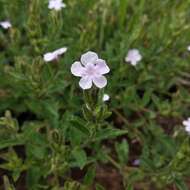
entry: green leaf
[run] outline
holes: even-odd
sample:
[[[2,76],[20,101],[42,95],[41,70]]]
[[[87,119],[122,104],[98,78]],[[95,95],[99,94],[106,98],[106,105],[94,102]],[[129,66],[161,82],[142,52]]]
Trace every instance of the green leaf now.
[[[128,131],[124,130],[109,128],[105,128],[107,129],[102,129],[96,133],[95,141],[96,140],[101,140],[115,138],[115,137],[123,135],[127,133],[127,132]]]
[[[47,102],[43,102],[43,106],[45,114],[46,114],[49,121],[52,126],[52,127],[57,128],[58,126],[59,113],[58,115],[59,106],[58,102],[50,101],[45,101]]]
[[[4,186],[4,190],[15,190],[14,186],[11,184],[7,176],[3,176]]]
[[[175,179],[175,183],[176,187],[180,190],[188,190],[189,189],[185,183],[182,179]]]
[[[42,160],[42,159],[46,157],[44,156],[48,154],[46,154],[47,152],[46,147],[42,146],[39,145],[41,144],[36,144],[28,143],[27,146],[27,155],[30,156],[32,155],[34,158]]]
[[[105,188],[99,184],[96,184],[96,190],[105,190]]]
[[[20,145],[24,144],[25,141],[22,135],[18,135],[15,137],[11,137],[10,139],[6,140],[0,140],[0,149],[1,149],[14,146]]]
[[[40,168],[38,167],[34,167],[30,168],[27,172],[26,180],[27,186],[29,189],[29,190],[33,190],[37,189],[37,187],[39,183],[40,177],[42,176],[42,172]]]
[[[124,140],[120,143],[116,142],[115,144],[115,148],[117,153],[117,155],[121,164],[125,165],[128,161],[128,157],[129,149],[128,142],[125,140]]]
[[[126,190],[133,190],[133,189],[132,185],[128,185]]]
[[[39,122],[26,122],[25,124],[24,122],[23,129],[23,134],[26,139],[30,139],[35,133],[36,135],[36,131],[39,131],[43,126],[44,128],[44,124]]]
[[[87,139],[87,136],[82,133],[81,130],[77,129],[79,128],[71,127],[73,128],[70,128],[69,132],[68,136],[69,134],[69,138],[71,142],[71,143],[73,146],[77,146],[81,144],[83,142],[84,142],[85,139]]]
[[[21,172],[24,172],[22,171],[26,170],[26,165],[24,164],[22,159],[18,157],[18,156],[14,149],[12,148],[10,148],[7,152],[0,154],[0,158],[1,158],[5,161],[7,161],[0,164],[0,168],[7,170],[12,172],[12,177],[15,183],[17,181],[20,176]]]
[[[152,90],[147,90],[144,94],[142,99],[141,106],[145,107],[149,102],[152,94]]]
[[[119,21],[119,25],[121,29],[126,26],[125,25],[125,23],[124,25],[125,21],[127,12],[127,9],[129,2],[128,0],[121,0],[119,6],[119,15],[118,13]]]
[[[92,167],[89,167],[87,172],[84,178],[84,184],[88,185],[88,186],[92,184],[96,174],[96,167],[94,166],[90,166]]]
[[[70,121],[73,126],[74,127],[75,127],[79,130],[84,134],[88,136],[89,135],[90,135],[89,129],[90,128],[86,127],[86,122],[83,120],[77,117],[73,117],[75,118],[71,118],[73,119]]]
[[[144,173],[141,171],[137,169],[135,169],[135,170],[130,172],[128,178],[127,177],[128,183],[127,181],[128,185],[127,183],[129,189],[132,188],[133,184],[134,184],[138,181],[142,180],[144,177]]]
[[[85,151],[82,149],[77,148],[72,151],[73,158],[74,156],[76,167],[77,165],[80,169],[84,169],[82,168],[86,165],[87,161],[87,157]]]

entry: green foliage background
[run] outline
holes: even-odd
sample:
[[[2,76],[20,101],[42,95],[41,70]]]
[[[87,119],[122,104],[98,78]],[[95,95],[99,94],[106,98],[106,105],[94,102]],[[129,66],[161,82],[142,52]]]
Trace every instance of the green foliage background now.
[[[141,182],[140,189],[148,189],[152,187],[156,189],[167,189],[167,185],[171,184],[180,190],[188,189],[185,182],[190,174],[190,140],[181,123],[189,116],[190,100],[189,92],[190,84],[190,53],[186,50],[190,42],[190,25],[189,0],[99,0],[65,0],[67,7],[59,12],[48,10],[48,0],[0,0],[0,20],[10,20],[13,26],[10,30],[0,29],[0,115],[0,145],[2,161],[0,167],[5,170],[4,174],[4,188],[9,189],[18,189],[17,182],[23,172],[27,176],[25,182],[27,189],[35,190],[42,189],[64,190],[89,189],[94,185],[99,190],[104,188],[94,179],[97,166],[108,163],[113,165],[121,175],[124,188],[128,190],[133,189],[137,183]],[[89,50],[95,51],[107,62],[112,72],[107,76],[108,84],[104,91],[110,95],[111,99],[107,105],[95,105],[96,116],[99,120],[94,121],[82,107],[87,101],[78,85],[78,78],[73,77],[70,72],[71,63],[80,59],[80,55]],[[45,64],[43,60],[43,54],[64,46],[68,47],[68,51],[58,61]],[[142,61],[135,67],[123,62],[128,50],[134,48],[138,48],[143,57]],[[85,175],[78,181],[74,181],[71,174],[72,168],[79,168],[85,170]],[[135,159],[140,159],[140,167],[133,167],[131,163]],[[59,181],[65,181],[64,185]]]

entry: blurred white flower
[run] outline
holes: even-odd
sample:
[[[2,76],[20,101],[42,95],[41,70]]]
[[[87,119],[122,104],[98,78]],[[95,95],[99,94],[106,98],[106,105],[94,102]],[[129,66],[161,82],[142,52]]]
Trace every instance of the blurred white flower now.
[[[107,80],[103,75],[109,72],[110,70],[105,61],[101,59],[99,59],[97,54],[91,51],[88,51],[88,52],[82,55],[81,58],[80,62],[78,61],[74,62],[71,67],[71,72],[74,76],[81,77],[80,81],[79,82],[79,86],[83,89],[89,89],[91,88],[93,83],[99,88],[102,88],[106,86],[107,84]]]
[[[190,51],[190,44],[187,48],[188,51]]]
[[[67,49],[68,48],[65,47],[61,48],[52,52],[49,52],[45,54],[44,54],[43,58],[44,56],[44,61],[47,62],[48,62],[58,59],[59,56],[67,51]]]
[[[2,21],[1,23],[0,21],[0,26],[5,29],[7,29],[13,26],[11,24],[9,21]]]
[[[183,125],[185,126],[185,130],[190,136],[190,118],[188,118],[188,119],[183,121]]]
[[[138,63],[142,58],[142,57],[138,49],[131,49],[130,51],[129,49],[127,56],[125,57],[125,61],[128,62],[132,63],[131,64],[131,65],[136,66]]]
[[[109,100],[110,98],[111,97],[107,94],[104,94],[103,96],[103,100],[104,102]]]
[[[136,166],[140,165],[140,161],[141,160],[137,159],[133,161],[133,165]]]
[[[49,9],[53,9],[57,11],[61,10],[61,9],[66,7],[66,6],[65,2],[64,4],[62,0],[49,0],[49,3],[48,7]]]

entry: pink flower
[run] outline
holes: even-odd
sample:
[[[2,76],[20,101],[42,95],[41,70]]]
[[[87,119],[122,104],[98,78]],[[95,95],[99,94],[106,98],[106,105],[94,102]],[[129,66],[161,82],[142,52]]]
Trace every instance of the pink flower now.
[[[136,66],[138,63],[142,58],[142,57],[138,49],[131,49],[130,51],[129,49],[127,56],[125,57],[125,61],[128,62],[132,63],[131,64],[131,65]]]
[[[8,21],[4,21],[0,22],[1,27],[5,29],[11,28],[12,26],[10,22]]]
[[[61,10],[61,9],[66,7],[65,3],[62,2],[62,0],[49,0],[49,4],[48,7],[49,9],[53,9],[57,11]]]
[[[190,118],[188,118],[188,119],[183,121],[183,125],[185,126],[185,130],[190,136]]]
[[[93,82],[95,86],[99,88],[104,88],[107,84],[107,80],[103,75],[107,73],[109,73],[110,70],[105,61],[101,59],[99,59],[97,54],[91,51],[88,51],[88,52],[82,55],[80,61],[82,62],[77,61],[72,64],[71,68],[71,72],[74,76],[81,77],[80,81],[79,82],[79,86],[83,89],[91,89]]]
[[[44,61],[47,62],[48,62],[58,59],[58,57],[67,51],[67,49],[68,48],[65,47],[61,48],[52,52],[47,52],[49,53],[44,54]]]

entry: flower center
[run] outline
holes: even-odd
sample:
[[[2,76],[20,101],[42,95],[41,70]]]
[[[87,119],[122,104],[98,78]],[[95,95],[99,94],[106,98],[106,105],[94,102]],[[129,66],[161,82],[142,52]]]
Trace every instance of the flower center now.
[[[90,77],[94,77],[94,76],[98,75],[98,72],[95,66],[96,65],[87,65],[85,68],[84,76],[85,75]]]

